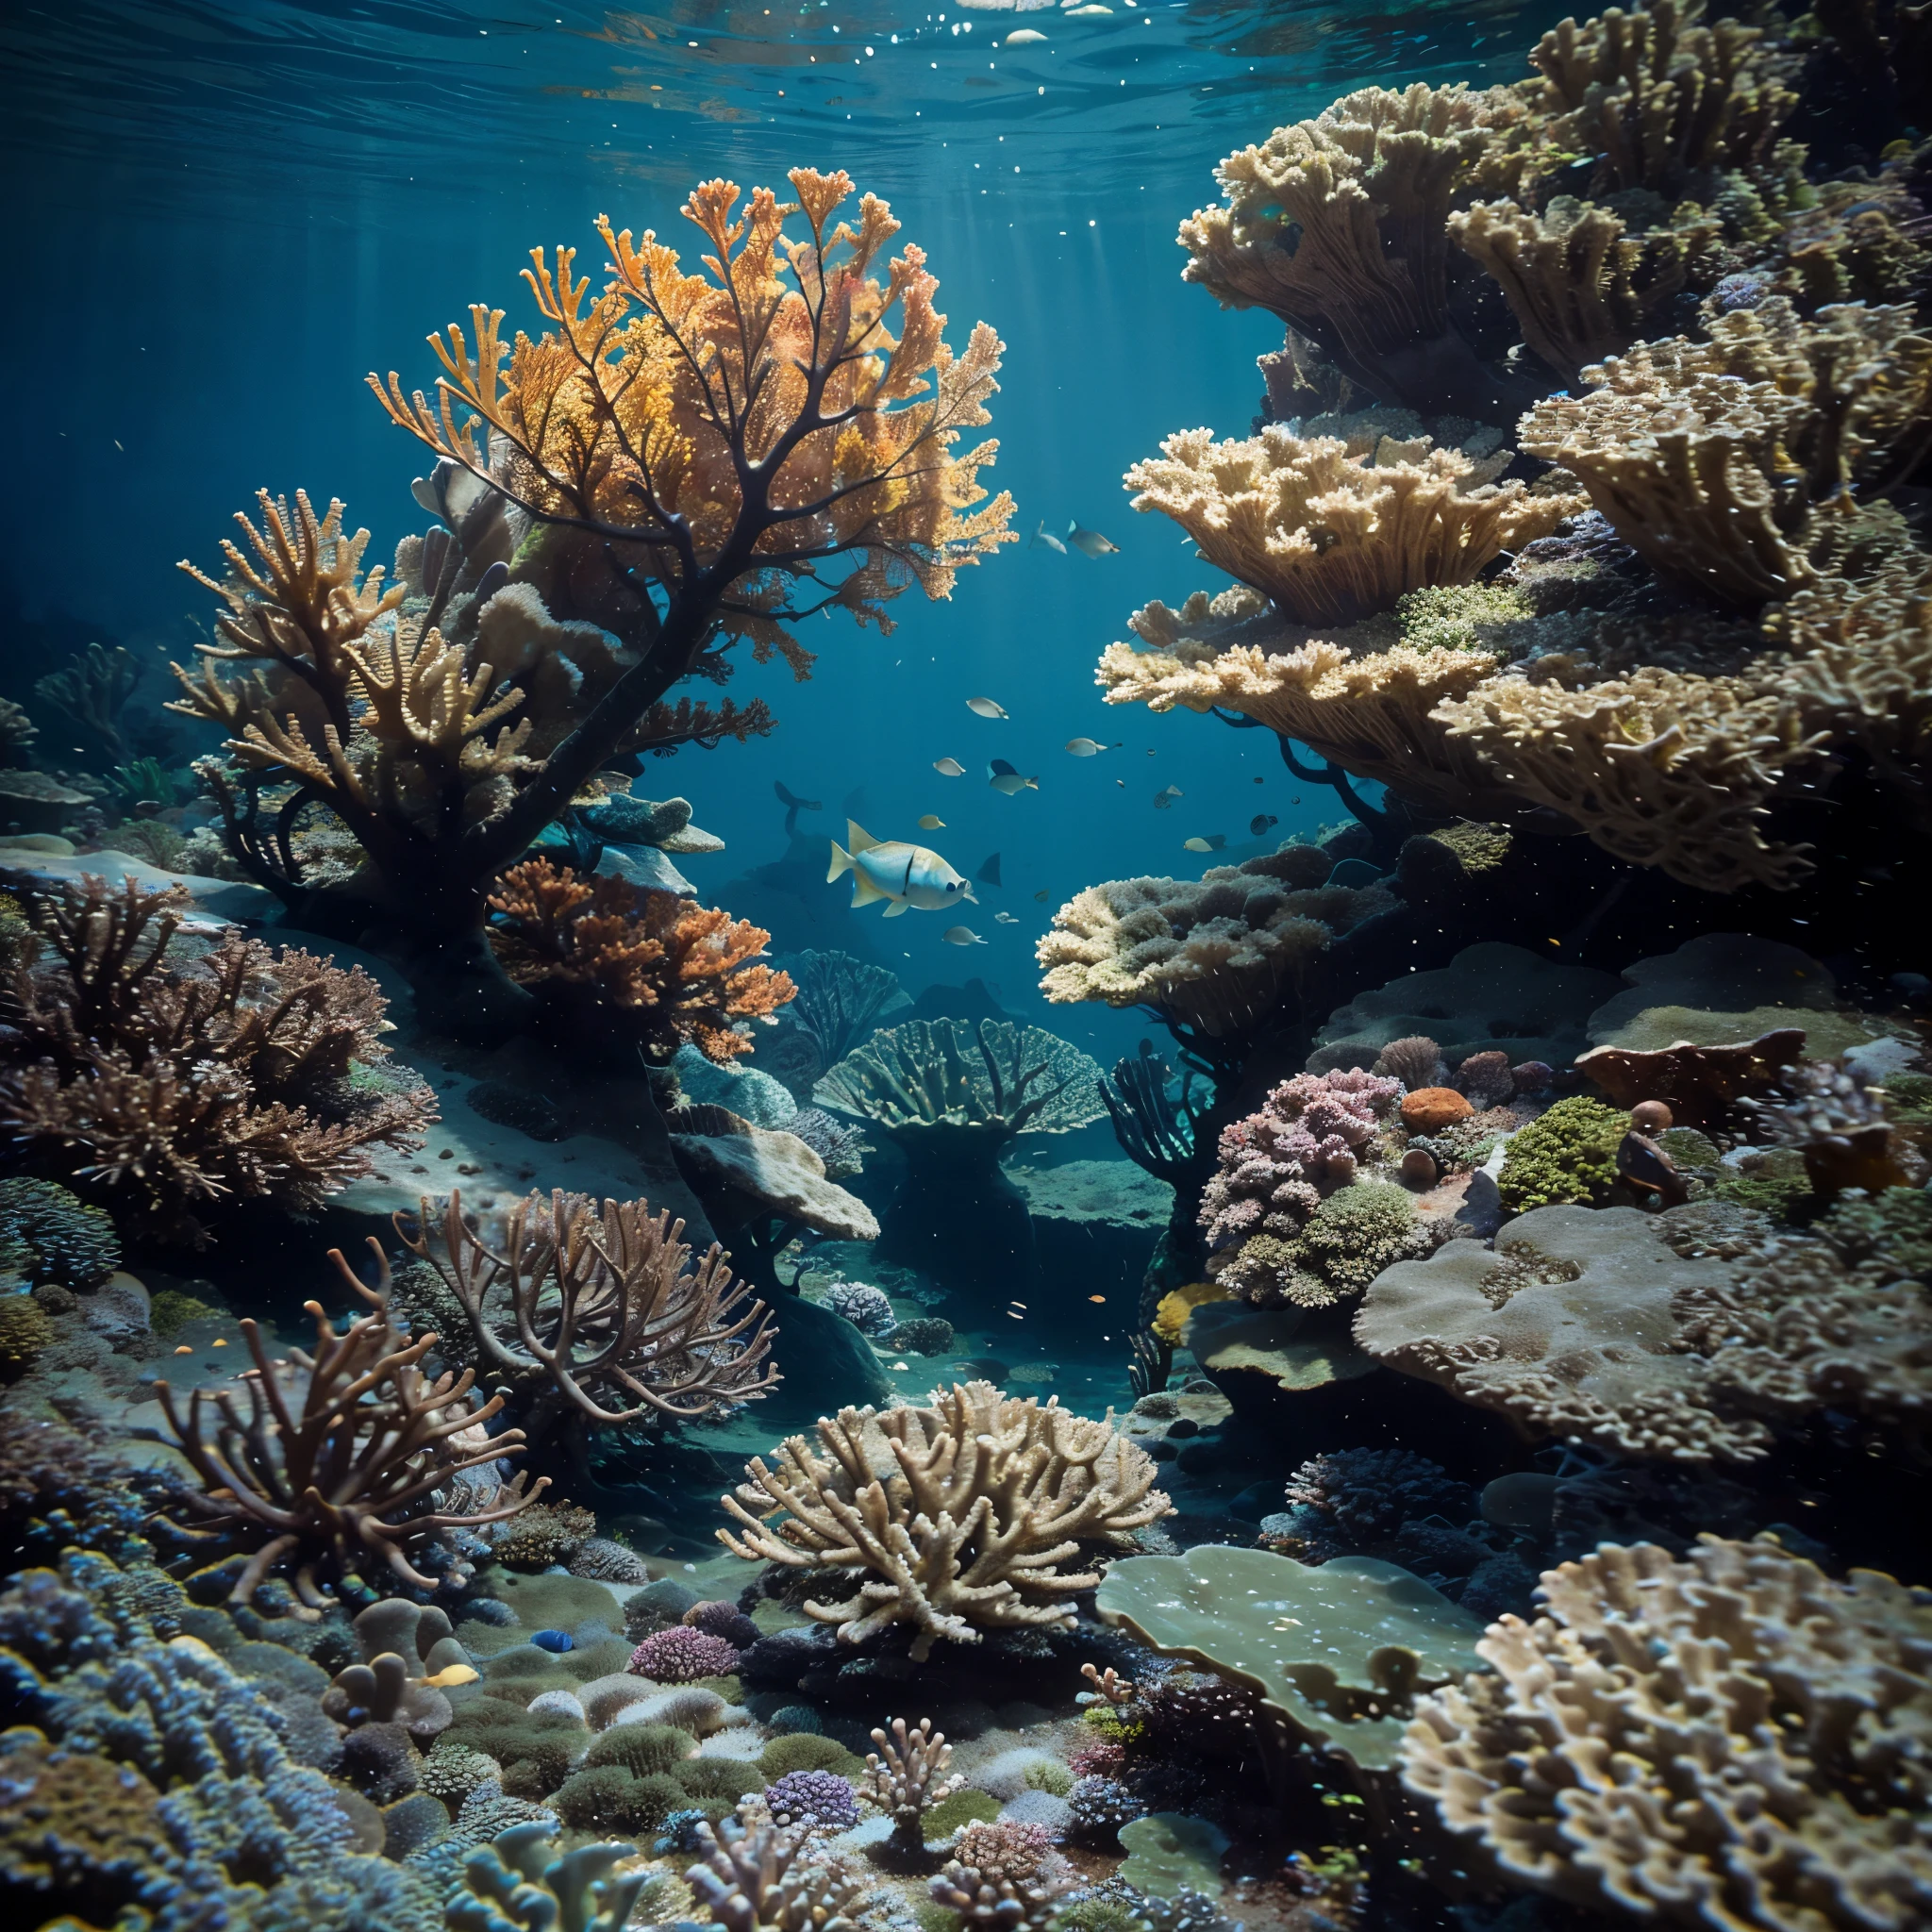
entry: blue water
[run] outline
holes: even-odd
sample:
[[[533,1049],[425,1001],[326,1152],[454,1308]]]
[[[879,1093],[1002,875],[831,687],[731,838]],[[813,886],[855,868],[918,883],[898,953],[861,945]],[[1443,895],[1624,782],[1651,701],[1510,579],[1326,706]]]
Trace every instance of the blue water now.
[[[1201,868],[1182,841],[1218,833],[1239,847],[1256,812],[1277,816],[1275,838],[1340,815],[1282,771],[1270,736],[1100,703],[1091,666],[1140,603],[1224,582],[1180,545],[1171,524],[1128,509],[1120,474],[1177,427],[1245,433],[1260,396],[1254,356],[1280,344],[1272,318],[1227,312],[1179,280],[1178,220],[1214,195],[1214,161],[1357,85],[1518,78],[1525,49],[1560,8],[1117,4],[1106,18],[847,3],[603,11],[578,6],[195,5],[12,6],[0,25],[5,232],[14,292],[0,320],[10,398],[0,618],[51,622],[63,643],[118,639],[159,668],[190,646],[206,604],[174,562],[217,563],[216,543],[258,486],[342,497],[380,559],[425,520],[408,494],[425,454],[385,420],[361,384],[370,369],[430,382],[426,335],[479,299],[534,320],[517,275],[532,245],[575,242],[598,273],[594,216],[673,234],[689,186],[714,175],[779,185],[789,165],[841,166],[890,202],[938,274],[956,344],[984,316],[1008,344],[992,426],[1022,541],[962,577],[949,605],[902,597],[891,638],[816,619],[804,639],[821,657],[811,683],[743,664],[732,695],[764,695],[781,718],[770,740],[652,764],[639,791],[685,793],[730,849],[691,868],[703,895],[784,849],[773,780],[826,805],[805,827],[833,835],[856,788],[875,836],[924,836],[968,873],[998,850],[1006,881],[974,921],[985,945],[946,947],[938,917],[906,917],[874,938],[911,988],[981,974],[1011,1010],[1041,1018],[1030,949],[1055,904],[1097,878]],[[1139,1023],[1079,1008],[1053,1020],[1091,1051],[1124,1051]],[[1121,548],[1098,560],[1026,543],[1078,518]],[[992,755],[1041,781],[1009,800],[985,783]],[[1060,748],[1080,734],[1122,747],[1083,762]],[[984,693],[1011,715],[983,722],[963,702]],[[1046,31],[1045,44],[996,45],[1018,26]],[[950,755],[969,775],[946,781],[931,766]]]

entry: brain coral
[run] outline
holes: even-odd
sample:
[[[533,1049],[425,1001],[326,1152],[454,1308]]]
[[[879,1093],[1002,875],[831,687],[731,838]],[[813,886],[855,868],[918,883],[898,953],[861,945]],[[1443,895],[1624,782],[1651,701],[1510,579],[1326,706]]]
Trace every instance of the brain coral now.
[[[1932,1594],[1866,1570],[1838,1583],[1768,1539],[1743,1543],[1707,1538],[1683,1561],[1654,1545],[1608,1546],[1543,1576],[1544,1615],[1530,1623],[1505,1615],[1476,1646],[1490,1668],[1420,1700],[1403,1744],[1404,1782],[1435,1802],[1450,1829],[1480,1839],[1508,1879],[1588,1907],[1702,1926],[1903,1932],[1932,1914],[1932,1770],[1923,1746],[1932,1717]]]
[[[1060,908],[1037,949],[1044,993],[1054,1004],[1096,1000],[1117,1008],[1148,1005],[1215,1038],[1244,1033],[1272,1008],[1281,983],[1333,940],[1393,903],[1380,888],[1328,887],[1329,857],[1317,847],[1287,843],[1273,855],[1208,870],[1199,882],[1154,877],[1109,881],[1088,888]]]

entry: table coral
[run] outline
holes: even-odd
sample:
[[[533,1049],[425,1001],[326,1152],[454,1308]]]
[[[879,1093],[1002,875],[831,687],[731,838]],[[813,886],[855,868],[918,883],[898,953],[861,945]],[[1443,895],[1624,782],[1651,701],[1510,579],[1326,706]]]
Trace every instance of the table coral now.
[[[1767,1539],[1744,1544],[1707,1537],[1682,1561],[1654,1545],[1608,1546],[1543,1576],[1545,1613],[1530,1623],[1506,1615],[1476,1646],[1490,1669],[1421,1699],[1402,1749],[1404,1783],[1435,1804],[1449,1829],[1481,1841],[1507,1880],[1637,1921],[1762,1927],[1907,1928],[1932,1911],[1932,1796],[1919,1742],[1932,1707],[1923,1662],[1932,1640],[1932,1596],[1865,1569],[1839,1583]]]
[[[1585,506],[1580,493],[1531,492],[1520,482],[1476,484],[1477,463],[1458,450],[1428,447],[1426,437],[1400,445],[1389,437],[1303,437],[1272,423],[1251,440],[1216,442],[1207,429],[1177,432],[1162,441],[1160,458],[1144,459],[1125,473],[1136,510],[1159,510],[1182,525],[1207,560],[1268,596],[1285,617],[1306,624],[1345,624],[1392,608],[1405,593],[1424,586],[1470,584],[1500,552],[1546,535]]]
[[[225,1197],[266,1197],[287,1210],[308,1211],[372,1167],[371,1145],[416,1147],[437,1111],[420,1080],[366,1078],[388,1059],[386,999],[364,972],[226,932],[197,959],[176,947],[186,890],[145,891],[130,877],[117,889],[92,875],[29,900],[25,911],[48,956],[20,977],[0,1074],[0,1118],[18,1140],[33,1143],[80,1183],[109,1188],[122,1209],[167,1238],[200,1240],[208,1207]]]
[[[983,1629],[1066,1626],[1073,1618],[1072,1595],[1092,1587],[1092,1575],[1060,1569],[1087,1542],[1119,1547],[1171,1510],[1148,1454],[1111,1427],[1031,1398],[1008,1398],[989,1382],[971,1382],[937,1391],[932,1408],[844,1409],[816,1424],[816,1442],[797,1435],[779,1445],[773,1467],[754,1457],[745,1481],[723,1505],[740,1527],[718,1531],[719,1541],[741,1558],[806,1570],[856,1572],[858,1587],[844,1601],[803,1603],[808,1616],[837,1625],[841,1641],[855,1644],[901,1622],[911,1625],[913,1659],[924,1660],[935,1641],[977,1642]]]
[[[582,879],[571,869],[534,858],[504,874],[488,900],[501,923],[491,925],[491,943],[514,982],[551,997],[561,1015],[582,995],[607,1015],[614,1008],[650,1062],[665,1064],[687,1041],[720,1064],[754,1049],[746,1023],[764,1020],[792,998],[795,989],[788,974],[758,962],[770,940],[770,932],[722,911],[696,907],[672,893],[643,891],[614,875]]]
[[[1047,1000],[1058,1005],[1092,1000],[1117,1008],[1150,1006],[1171,1024],[1216,1039],[1248,1036],[1274,1008],[1280,989],[1334,940],[1393,905],[1384,891],[1327,886],[1332,862],[1319,847],[1288,843],[1273,855],[1208,869],[1199,882],[1152,877],[1108,881],[1085,889],[1058,909],[1036,950]]]

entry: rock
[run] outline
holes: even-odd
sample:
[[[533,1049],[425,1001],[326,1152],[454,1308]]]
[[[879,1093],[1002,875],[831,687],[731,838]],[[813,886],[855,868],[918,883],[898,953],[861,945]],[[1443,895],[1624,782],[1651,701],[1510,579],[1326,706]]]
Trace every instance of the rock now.
[[[799,1296],[780,1294],[773,1304],[778,1332],[771,1354],[784,1379],[760,1404],[759,1415],[788,1426],[811,1423],[843,1406],[890,1405],[895,1400],[895,1385],[860,1332],[843,1318]]]
[[[131,877],[142,891],[156,891],[179,885],[190,893],[183,929],[211,930],[235,924],[268,924],[279,913],[279,902],[266,889],[251,884],[167,872],[126,853],[109,849],[75,855],[70,841],[55,840],[66,852],[49,849],[42,836],[0,841],[0,872],[20,873],[50,885],[77,882],[86,874],[101,876],[112,886]],[[290,936],[299,944],[301,936]]]
[[[117,1348],[149,1331],[151,1306],[148,1289],[134,1274],[117,1270],[96,1293],[77,1297],[87,1328]]]
[[[710,1203],[712,1217],[720,1227],[741,1225],[755,1215],[774,1215],[839,1240],[871,1241],[877,1238],[880,1224],[865,1203],[825,1176],[824,1161],[815,1151],[791,1133],[752,1126],[745,1133],[713,1136],[675,1134],[672,1137],[680,1166],[702,1198]]]
[[[640,890],[696,899],[698,891],[658,848],[648,845],[605,847],[594,872],[598,874],[620,877]]]

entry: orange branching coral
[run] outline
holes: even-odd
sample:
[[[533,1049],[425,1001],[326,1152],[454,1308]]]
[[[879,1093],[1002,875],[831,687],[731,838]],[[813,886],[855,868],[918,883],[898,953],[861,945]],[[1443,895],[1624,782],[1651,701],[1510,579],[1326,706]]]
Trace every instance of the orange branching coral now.
[[[293,823],[313,803],[337,812],[369,858],[353,890],[379,903],[420,980],[436,974],[445,1024],[498,1032],[522,1008],[491,970],[482,934],[491,885],[613,755],[741,739],[770,728],[765,707],[667,702],[672,688],[693,676],[724,681],[734,641],[808,675],[812,658],[787,625],[832,608],[887,628],[887,605],[908,590],[946,598],[959,570],[1010,541],[1011,499],[979,484],[997,444],[959,441],[986,422],[1004,345],[980,323],[956,355],[920,248],[886,255],[900,225],[874,195],[841,221],[852,181],[802,169],[791,173],[796,203],[718,180],[699,186],[683,208],[708,245],[695,273],[653,233],[599,227],[614,269],[598,295],[570,250],[535,251],[525,278],[546,328],[504,337],[502,311],[480,306],[433,341],[442,370],[432,395],[370,375],[385,410],[441,458],[416,495],[442,523],[398,551],[399,586],[359,572],[367,534],[344,530],[341,511],[267,496],[221,581],[192,570],[225,608],[175,708],[225,726],[242,783],[214,769],[231,847],[252,876],[301,908],[342,883],[304,877]],[[290,779],[293,791],[265,802],[260,785]]]
[[[6,994],[9,1024],[0,1078],[0,1122],[79,1183],[99,1183],[132,1214],[164,1233],[199,1240],[205,1234],[192,1210],[225,1196],[267,1196],[292,1209],[308,1209],[372,1166],[366,1149],[376,1141],[413,1147],[436,1113],[427,1089],[385,1068],[386,1000],[365,973],[227,933],[197,960],[174,956],[182,890],[148,893],[127,880],[117,892],[92,875],[53,897],[28,900],[25,911],[48,957],[18,967]]]
[[[532,859],[506,874],[490,905],[506,922],[491,934],[498,956],[513,979],[530,988],[588,988],[604,1003],[638,1013],[648,1055],[663,1060],[687,1040],[721,1064],[751,1049],[753,1042],[738,1023],[766,1016],[794,997],[796,988],[787,974],[755,962],[770,941],[770,933],[722,910],[695,907],[673,894],[644,891],[616,877],[583,878],[544,859]]]

